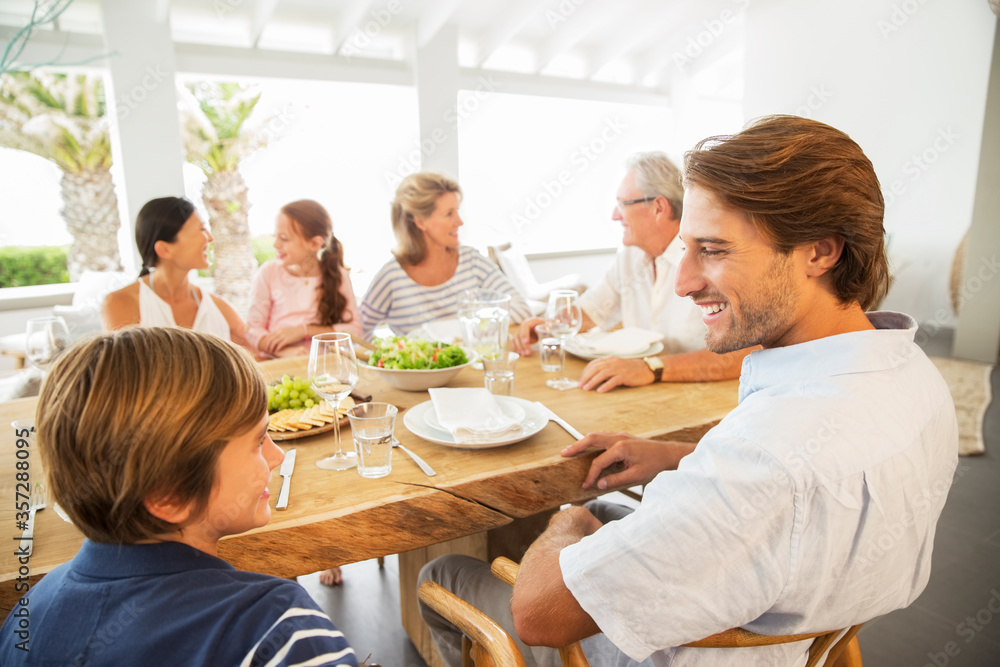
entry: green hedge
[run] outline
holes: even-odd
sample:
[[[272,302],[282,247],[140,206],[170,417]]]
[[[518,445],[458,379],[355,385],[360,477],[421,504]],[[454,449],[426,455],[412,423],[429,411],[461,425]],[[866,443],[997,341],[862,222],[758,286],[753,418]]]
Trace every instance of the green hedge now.
[[[69,282],[67,263],[68,246],[16,247],[18,246],[0,248],[0,288],[65,283]],[[275,257],[275,251],[273,247],[273,236],[268,235],[252,238],[253,253],[259,265]],[[210,269],[198,273],[210,276]]]
[[[17,247],[17,246],[0,248],[0,288],[63,283],[69,282],[67,263],[68,246]]]

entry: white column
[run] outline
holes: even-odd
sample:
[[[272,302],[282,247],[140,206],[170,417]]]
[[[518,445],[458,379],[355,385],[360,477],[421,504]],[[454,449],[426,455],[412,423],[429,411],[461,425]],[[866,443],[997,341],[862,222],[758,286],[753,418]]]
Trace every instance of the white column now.
[[[151,199],[164,196],[184,196],[182,166],[184,157],[177,106],[174,52],[166,3],[155,0],[100,0],[106,49],[113,53],[107,61],[110,72],[110,86],[107,92],[108,112],[112,118],[111,139],[115,175],[122,177],[117,192],[123,225],[122,244],[124,258],[132,258],[137,270],[139,263],[133,232],[135,217],[142,205]]]
[[[996,186],[1000,181],[1000,29],[994,43],[972,219],[965,251],[963,279],[959,289],[959,300],[961,304],[953,345],[953,355],[994,364],[1000,357],[1000,189]]]
[[[455,25],[444,25],[425,45],[416,48],[416,81],[420,134],[421,170],[442,172],[454,178],[459,179],[458,124],[456,114],[459,79],[458,54],[458,32]]]

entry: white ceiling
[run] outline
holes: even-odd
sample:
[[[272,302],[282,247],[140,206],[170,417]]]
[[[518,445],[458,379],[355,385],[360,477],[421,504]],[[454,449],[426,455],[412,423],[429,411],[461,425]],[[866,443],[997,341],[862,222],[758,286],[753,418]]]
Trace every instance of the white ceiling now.
[[[252,57],[275,51],[329,56],[338,61],[409,64],[416,47],[428,43],[444,25],[457,26],[460,67],[511,72],[650,91],[668,92],[676,74],[708,76],[712,93],[725,97],[739,96],[742,73],[742,11],[748,0],[128,0],[148,2],[154,11],[169,10],[172,33],[176,44],[225,47]],[[73,38],[101,34],[101,0],[74,0],[55,27]],[[0,25],[23,27],[35,3],[30,0],[0,0]],[[37,33],[40,39],[56,39],[59,35]]]

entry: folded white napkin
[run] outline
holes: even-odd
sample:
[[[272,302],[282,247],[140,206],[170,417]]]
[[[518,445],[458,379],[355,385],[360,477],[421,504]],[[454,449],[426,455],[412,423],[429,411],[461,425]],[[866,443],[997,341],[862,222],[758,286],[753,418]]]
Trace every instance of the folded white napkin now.
[[[428,390],[440,425],[450,432],[457,443],[478,444],[494,442],[502,438],[519,434],[522,428],[520,422],[504,413],[496,398],[484,388],[432,388]]]
[[[661,333],[636,327],[625,327],[611,332],[593,331],[578,336],[573,339],[573,344],[581,349],[594,354],[616,355],[637,354],[646,350],[654,343],[662,339]]]

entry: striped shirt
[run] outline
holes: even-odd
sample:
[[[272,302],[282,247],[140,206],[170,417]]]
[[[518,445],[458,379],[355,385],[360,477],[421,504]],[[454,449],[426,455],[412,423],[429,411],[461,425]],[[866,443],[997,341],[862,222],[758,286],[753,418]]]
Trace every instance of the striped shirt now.
[[[178,542],[124,545],[91,542],[88,538],[73,559],[52,571],[26,593],[27,609],[16,605],[2,628],[4,640],[0,645],[0,664],[86,665],[90,667],[132,665],[147,667],[187,665],[259,667],[326,666],[357,667],[357,657],[342,634],[298,583],[257,573],[238,571],[225,561]],[[17,649],[14,631],[21,617],[30,617],[29,652]]]
[[[430,287],[421,285],[412,280],[395,258],[386,263],[374,278],[361,304],[361,317],[365,337],[370,339],[376,326],[384,322],[398,335],[404,335],[423,324],[431,321],[457,317],[457,298],[464,290],[479,288],[494,290],[511,295],[510,314],[512,322],[518,323],[530,316],[530,310],[524,298],[496,266],[472,247],[460,245],[458,266],[453,276],[442,284]]]

